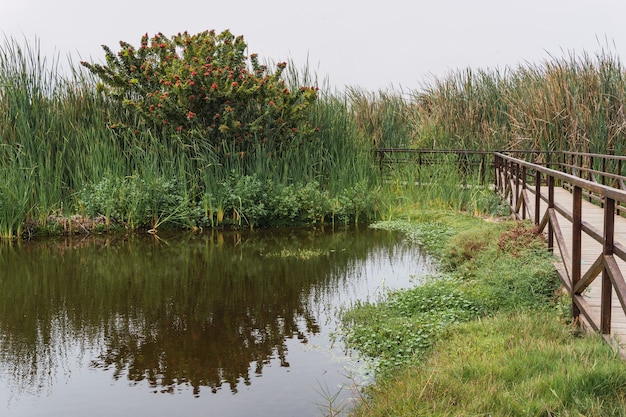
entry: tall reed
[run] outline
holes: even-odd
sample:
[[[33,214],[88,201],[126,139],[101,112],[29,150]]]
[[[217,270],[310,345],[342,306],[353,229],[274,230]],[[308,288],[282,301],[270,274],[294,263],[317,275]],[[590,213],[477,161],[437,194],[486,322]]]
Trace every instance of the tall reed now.
[[[244,200],[254,206],[257,214],[281,216],[299,198],[301,216],[310,219],[339,215],[356,222],[363,213],[389,216],[402,211],[402,204],[427,204],[427,198],[458,209],[483,211],[482,193],[476,188],[459,189],[457,169],[446,162],[427,175],[434,180],[424,181],[425,168],[398,169],[391,178],[384,178],[375,162],[374,151],[382,147],[422,147],[440,149],[510,149],[573,150],[621,154],[625,151],[626,101],[626,80],[620,60],[604,50],[595,56],[585,54],[500,70],[464,70],[431,82],[408,98],[402,92],[382,91],[375,93],[352,87],[344,92],[333,92],[326,81],[322,83],[317,101],[309,109],[309,121],[320,130],[310,139],[273,137],[262,131],[255,147],[243,152],[232,143],[210,144],[204,140],[145,126],[126,108],[100,94],[92,76],[78,69],[63,73],[58,56],[51,59],[41,56],[38,42],[22,44],[9,38],[0,47],[0,170],[9,180],[0,189],[0,236],[13,236],[22,232],[25,224],[45,224],[51,215],[104,214],[94,203],[101,195],[89,197],[89,189],[108,193],[109,202],[120,190],[97,187],[105,178],[119,178],[108,184],[127,184],[126,178],[136,178],[133,201],[128,200],[128,215],[134,207],[149,205],[148,218],[136,222],[151,227],[165,219],[187,219],[184,224],[216,225],[226,215],[236,219],[245,209]],[[289,88],[319,83],[308,67],[301,70],[290,68],[284,75]],[[228,189],[236,183],[243,187],[239,193],[251,193],[266,201],[253,201]],[[175,195],[167,203],[157,195],[164,186]],[[121,120],[136,130],[117,129],[113,122]],[[278,205],[269,211],[268,204]]]
[[[435,148],[494,149],[574,150],[603,153],[623,153],[626,116],[624,109],[626,98],[626,80],[620,59],[605,50],[594,56],[586,54],[556,58],[537,64],[528,64],[502,70],[464,70],[434,81],[423,90],[414,92],[415,116],[420,122],[420,135],[415,145]]]
[[[255,177],[266,187],[299,185],[305,188],[314,185],[331,200],[347,202],[355,212],[363,212],[352,195],[375,186],[378,180],[377,172],[372,169],[375,140],[359,128],[349,96],[321,91],[319,100],[310,110],[309,119],[320,131],[310,140],[276,138],[266,133],[255,148],[243,153],[231,142],[214,146],[199,138],[190,138],[175,131],[155,130],[143,124],[124,107],[99,93],[95,79],[78,68],[67,74],[61,70],[58,57],[51,60],[41,55],[38,42],[23,45],[13,39],[6,39],[0,48],[0,127],[0,170],[7,171],[7,177],[16,178],[2,190],[3,195],[20,196],[20,218],[10,221],[2,219],[3,237],[19,234],[23,224],[43,224],[52,216],[78,214],[95,215],[108,213],[111,206],[120,209],[120,193],[127,193],[122,200],[127,206],[121,218],[132,218],[135,226],[160,224],[160,219],[188,216],[186,224],[193,224],[200,211],[213,214],[226,210],[225,201],[234,198],[227,185],[234,178]],[[165,183],[181,204],[175,208],[176,216],[162,212],[164,203],[156,194]],[[306,69],[287,73],[286,81],[292,88],[312,81],[313,75]],[[142,211],[150,214],[151,220],[133,218],[133,214],[146,204],[154,209]],[[136,130],[120,129],[113,122],[121,120]],[[147,201],[144,194],[152,195],[154,201]],[[397,127],[400,120],[396,117],[393,122]],[[16,213],[6,215],[14,219]]]

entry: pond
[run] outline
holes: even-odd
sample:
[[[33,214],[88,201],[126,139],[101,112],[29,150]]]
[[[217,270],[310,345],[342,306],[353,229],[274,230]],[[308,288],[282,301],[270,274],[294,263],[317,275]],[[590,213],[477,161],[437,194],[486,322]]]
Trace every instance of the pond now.
[[[355,394],[351,387],[367,382],[369,377],[362,364],[347,353],[340,339],[335,338],[338,311],[356,300],[375,300],[391,288],[411,287],[431,269],[430,261],[398,234],[377,230],[330,231],[297,229],[152,236],[77,237],[0,245],[0,416],[153,416],[158,415],[213,416],[321,416],[330,397],[337,394],[336,404],[348,405]]]

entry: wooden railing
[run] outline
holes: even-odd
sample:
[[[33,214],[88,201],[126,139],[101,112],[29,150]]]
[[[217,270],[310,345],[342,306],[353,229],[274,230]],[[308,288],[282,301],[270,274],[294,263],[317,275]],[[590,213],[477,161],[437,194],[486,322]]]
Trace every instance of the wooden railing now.
[[[572,300],[572,317],[579,322],[581,313],[593,329],[600,332],[608,338],[611,332],[612,311],[612,295],[614,291],[626,316],[626,283],[619,265],[622,261],[626,261],[626,246],[616,239],[616,216],[619,212],[618,208],[626,202],[624,178],[621,174],[622,163],[626,158],[604,155],[564,152],[551,156],[557,156],[538,164],[496,152],[494,156],[495,182],[496,190],[510,206],[512,211],[518,219],[532,219],[540,232],[547,232],[549,249],[553,250],[556,242],[564,267],[558,273]],[[583,275],[582,270],[582,239],[585,234],[601,244],[601,252]],[[599,317],[588,304],[582,293],[600,276],[602,285]],[[591,196],[594,203],[603,214],[600,227],[586,219],[582,209],[584,196]],[[560,186],[572,191],[564,202],[555,200],[555,191]],[[566,242],[563,236],[563,221],[571,222],[571,242]]]
[[[481,183],[485,184],[487,179],[491,179],[490,175],[493,171],[493,156],[494,151],[484,150],[440,149],[408,148],[380,148],[375,151],[380,170],[383,171],[385,167],[393,167],[404,164],[415,164],[419,166],[426,166],[454,162],[460,171],[466,173],[480,173]],[[539,159],[550,161],[555,152],[551,151],[515,150],[507,151],[507,152],[521,157],[534,160]]]

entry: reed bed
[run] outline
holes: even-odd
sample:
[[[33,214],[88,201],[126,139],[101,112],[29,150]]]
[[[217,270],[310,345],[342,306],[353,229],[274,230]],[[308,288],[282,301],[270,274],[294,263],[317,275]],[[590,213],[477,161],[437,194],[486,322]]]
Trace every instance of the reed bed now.
[[[569,56],[503,70],[464,70],[436,80],[421,91],[414,92],[414,109],[420,131],[416,145],[420,147],[476,149],[574,150],[589,152],[622,154],[624,150],[626,83],[623,66],[618,58],[604,50],[594,56],[587,54]]]
[[[186,227],[255,226],[274,224],[309,224],[338,221],[345,224],[368,220],[375,212],[373,199],[363,198],[379,181],[373,158],[374,144],[358,129],[348,96],[324,92],[310,111],[309,118],[320,131],[311,139],[284,143],[284,139],[270,136],[252,151],[243,152],[231,143],[211,146],[173,131],[157,131],[144,125],[119,104],[98,92],[97,80],[78,66],[69,75],[61,71],[58,58],[50,60],[41,56],[38,43],[23,45],[9,38],[0,47],[0,170],[8,180],[0,188],[0,237],[9,238],[37,231],[58,230],[58,220],[78,215],[82,219],[105,216],[104,227],[144,228],[154,231],[163,224]],[[286,73],[286,82],[293,88],[312,81],[307,69]],[[118,129],[114,123],[121,120],[128,126],[136,126],[135,131]]]
[[[210,145],[174,132],[151,129],[120,105],[101,94],[92,75],[69,62],[73,72],[62,71],[59,58],[42,58],[38,43],[23,44],[7,38],[0,47],[0,171],[7,180],[0,188],[0,237],[12,237],[43,230],[58,230],[57,219],[77,215],[83,218],[106,217],[105,227],[145,228],[154,231],[165,223],[180,227],[258,226],[284,224],[351,223],[398,216],[416,205],[442,204],[448,208],[483,213],[496,206],[477,185],[478,174],[460,173],[452,161],[428,168],[409,165],[381,175],[373,152],[380,147],[419,147],[439,149],[498,149],[571,150],[620,154],[624,153],[626,82],[619,58],[603,51],[595,56],[583,54],[502,70],[462,70],[408,93],[393,91],[369,92],[355,87],[343,92],[332,91],[327,82],[321,83],[318,99],[309,109],[308,120],[320,130],[311,139],[287,141],[269,136],[251,152],[242,152],[233,144]],[[292,68],[284,73],[286,84],[293,89],[301,85],[319,85],[313,73]],[[136,131],[116,129],[113,122],[121,120]]]

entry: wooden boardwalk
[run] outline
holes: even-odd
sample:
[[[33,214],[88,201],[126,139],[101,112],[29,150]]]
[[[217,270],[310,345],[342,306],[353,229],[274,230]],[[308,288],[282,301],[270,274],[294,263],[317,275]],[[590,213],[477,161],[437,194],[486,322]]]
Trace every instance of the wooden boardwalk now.
[[[514,215],[518,218],[531,219],[548,238],[548,244],[557,256],[555,264],[562,282],[572,300],[572,317],[587,330],[598,332],[609,342],[617,346],[622,356],[626,359],[626,281],[624,277],[626,269],[626,219],[621,216],[626,210],[626,177],[615,173],[563,163],[558,164],[563,171],[556,170],[499,153],[495,153],[495,165],[496,190],[509,204]],[[584,179],[572,174],[585,171],[589,179]],[[618,183],[620,188],[609,187],[604,183]]]
[[[622,348],[619,350],[625,351],[626,343],[626,317],[615,291],[613,291],[610,336]],[[581,274],[585,275],[604,250],[602,244],[587,234],[583,232],[581,236]],[[596,279],[591,284],[582,294],[591,309],[590,313],[594,315],[596,324],[600,322],[601,289],[602,279]],[[582,213],[584,220],[602,231],[604,225],[604,211],[601,207],[583,199],[582,204]],[[573,232],[572,222],[559,213],[557,217],[566,247],[567,254],[572,252]],[[555,203],[564,206],[571,206],[573,197],[571,192],[561,187],[555,187],[554,192]],[[615,240],[626,245],[626,218],[615,216]],[[562,271],[566,267],[560,260],[562,255],[559,246],[555,240],[554,251],[560,261],[555,262],[557,269]],[[545,202],[548,198],[547,191],[541,193],[543,197],[540,207],[540,218],[543,218],[547,209]],[[590,331],[597,331],[588,321],[583,318],[583,326]],[[626,270],[626,262],[618,258],[617,262],[621,270]],[[529,211],[534,214],[534,199],[529,199]]]
[[[462,173],[478,169],[483,181],[486,177],[487,159],[493,156],[493,166],[496,191],[508,203],[515,217],[531,219],[548,238],[548,242],[559,261],[555,262],[560,278],[572,301],[572,318],[586,329],[600,333],[609,342],[617,345],[622,356],[626,359],[626,238],[626,219],[622,217],[626,211],[626,156],[567,151],[529,150],[483,151],[418,149],[377,149],[381,171],[388,163],[410,162],[427,165],[456,160]],[[587,198],[592,198],[595,204],[590,203]]]

